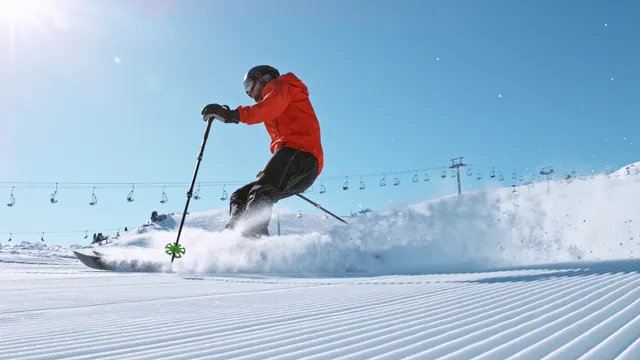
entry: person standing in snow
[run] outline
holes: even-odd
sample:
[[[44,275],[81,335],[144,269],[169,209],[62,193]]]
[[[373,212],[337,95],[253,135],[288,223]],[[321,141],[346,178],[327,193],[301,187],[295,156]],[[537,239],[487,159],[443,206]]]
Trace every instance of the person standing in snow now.
[[[274,67],[267,65],[258,65],[249,70],[244,77],[244,91],[257,103],[251,106],[239,106],[232,111],[228,105],[212,104],[206,105],[200,112],[206,120],[207,114],[222,122],[235,124],[242,123],[249,125],[263,123],[271,139],[270,150],[272,156],[258,176],[256,180],[237,189],[229,198],[230,219],[225,228],[232,229],[243,219],[251,219],[242,235],[252,237],[269,236],[268,228],[273,205],[280,200],[305,191],[312,185],[323,169],[323,151],[319,123],[309,98],[308,88],[297,76],[290,72],[282,75]]]

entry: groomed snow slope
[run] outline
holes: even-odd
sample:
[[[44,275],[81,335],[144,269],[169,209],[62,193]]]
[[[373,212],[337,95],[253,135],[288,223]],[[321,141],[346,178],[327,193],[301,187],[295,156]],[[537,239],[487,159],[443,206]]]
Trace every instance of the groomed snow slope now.
[[[0,255],[0,349],[1,359],[196,359],[400,359],[637,359],[640,352],[640,261],[638,255],[640,175],[623,170],[618,173],[586,179],[551,183],[549,195],[543,182],[532,188],[503,189],[449,198],[351,219],[349,227],[319,216],[298,218],[293,214],[281,216],[283,236],[245,246],[229,256],[222,250],[236,248],[235,236],[210,233],[224,222],[224,213],[190,214],[183,240],[188,256],[173,263],[173,273],[116,273],[91,270],[69,258],[70,251],[38,245],[3,246]],[[168,261],[163,246],[175,240],[174,223],[170,218],[163,225],[134,229],[116,243],[97,249],[117,255],[133,255]],[[267,261],[241,256],[268,251]]]

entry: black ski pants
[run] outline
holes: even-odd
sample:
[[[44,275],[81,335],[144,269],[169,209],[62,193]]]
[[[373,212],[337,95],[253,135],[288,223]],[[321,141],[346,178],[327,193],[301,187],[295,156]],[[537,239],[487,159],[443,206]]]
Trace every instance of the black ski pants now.
[[[313,184],[318,175],[318,160],[313,154],[288,147],[281,147],[276,151],[268,162],[256,181],[243,186],[230,195],[230,219],[225,228],[233,229],[241,219],[251,218],[250,224],[242,235],[253,237],[263,235],[269,235],[268,231],[273,205],[278,201],[305,191]]]

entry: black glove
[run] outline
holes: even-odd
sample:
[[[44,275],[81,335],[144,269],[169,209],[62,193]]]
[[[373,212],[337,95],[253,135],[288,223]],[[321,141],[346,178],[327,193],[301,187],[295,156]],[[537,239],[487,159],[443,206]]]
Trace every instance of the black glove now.
[[[216,119],[225,123],[239,123],[239,114],[238,109],[230,110],[229,106],[225,105],[213,104],[209,104],[202,109],[201,113],[203,116],[203,120],[206,121],[212,116]]]

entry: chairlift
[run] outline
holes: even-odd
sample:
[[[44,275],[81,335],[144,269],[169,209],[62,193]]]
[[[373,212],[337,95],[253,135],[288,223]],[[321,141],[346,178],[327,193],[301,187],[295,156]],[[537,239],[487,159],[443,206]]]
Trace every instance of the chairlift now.
[[[397,176],[394,178],[394,182],[393,184],[394,186],[398,186],[400,184],[400,180]]]
[[[425,175],[424,181],[426,182],[430,181],[430,176],[427,172]]]
[[[444,170],[443,170],[441,174],[441,178],[445,178],[447,177],[446,173],[446,169]]]
[[[195,192],[193,196],[194,200],[199,200],[201,198],[199,194],[200,194],[200,183],[198,183],[198,187]]]
[[[92,206],[93,206],[97,204],[97,198],[95,194],[95,188],[94,186],[92,196],[92,201],[88,204]]]
[[[132,184],[132,189],[128,195],[127,200],[129,202],[133,202],[134,200],[133,196],[134,192],[134,187],[135,187],[133,183]]]
[[[349,189],[348,178],[347,176],[345,183],[344,181],[344,183],[342,187],[343,190],[347,190]]]
[[[519,177],[519,181],[522,182],[524,181],[524,179],[523,175],[520,175]]]
[[[162,194],[162,198],[160,202],[161,203],[163,204],[167,202],[168,200],[167,196],[165,192],[165,186],[163,186]]]
[[[12,234],[11,232],[8,240],[8,242],[10,242],[12,241]]]
[[[381,179],[379,183],[380,187],[382,187],[386,186],[386,176],[384,173],[383,176]]]
[[[451,177],[453,178],[457,177],[457,173],[455,169],[452,169],[451,173]]]
[[[415,183],[419,182],[419,179],[418,172],[417,170],[412,179],[412,181]]]
[[[366,185],[362,177],[361,176],[360,183],[359,189],[361,190],[364,190],[366,187]]]
[[[512,174],[512,179],[515,180],[517,179],[517,173],[514,171]]]
[[[470,166],[467,170],[466,174],[468,175],[466,176],[472,176],[473,172],[472,174],[472,169]]]
[[[50,202],[53,204],[57,203],[57,199],[56,201],[55,197],[57,194],[58,187],[58,183],[56,181],[55,191],[50,196]]]
[[[226,190],[225,189],[226,185],[223,185],[222,195],[220,199],[222,201],[226,201],[228,198],[228,194]]]
[[[504,181],[504,177],[501,173],[499,176],[499,180],[500,182]]]
[[[493,168],[490,174],[491,179],[492,178],[495,178],[495,168]]]
[[[85,239],[89,238],[88,237],[88,230],[86,230],[84,238]]]
[[[323,184],[321,179],[320,185],[320,189],[321,188],[319,192],[321,194],[325,193],[326,192],[326,188]]]
[[[15,204],[15,198],[13,194],[14,190],[15,187],[12,187],[12,190],[10,196],[10,202],[6,205],[9,207],[13,207]]]
[[[479,171],[477,174],[477,180],[481,180],[482,179],[482,175]]]
[[[46,241],[44,239],[44,232],[42,232],[41,239],[42,242]]]

